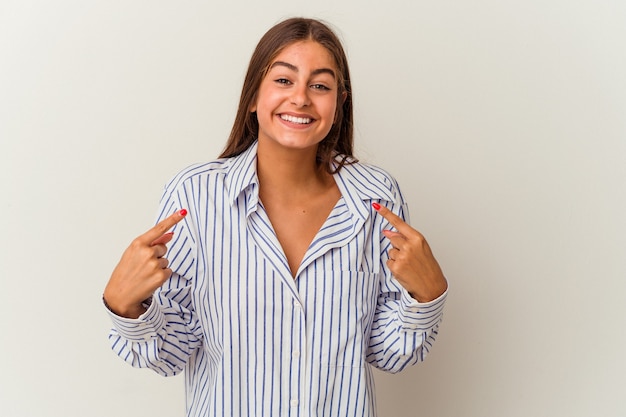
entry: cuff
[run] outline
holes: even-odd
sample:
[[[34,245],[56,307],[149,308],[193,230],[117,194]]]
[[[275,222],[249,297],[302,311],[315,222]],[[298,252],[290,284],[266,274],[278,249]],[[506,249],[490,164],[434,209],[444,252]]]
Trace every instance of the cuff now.
[[[438,324],[441,320],[443,314],[443,310],[448,292],[447,288],[444,293],[434,300],[426,303],[421,303],[411,297],[405,289],[401,291],[400,310],[398,315],[399,319],[402,324],[402,329],[406,331],[428,331]]]
[[[120,336],[129,341],[146,341],[157,337],[160,329],[164,327],[165,321],[163,313],[157,302],[152,302],[144,313],[136,319],[127,318],[119,316],[114,313],[107,307],[106,310],[112,320],[114,328]]]

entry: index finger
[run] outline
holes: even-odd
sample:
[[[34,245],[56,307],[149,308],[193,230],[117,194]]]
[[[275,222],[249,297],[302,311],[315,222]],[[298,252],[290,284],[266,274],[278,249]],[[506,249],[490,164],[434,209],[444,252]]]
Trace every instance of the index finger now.
[[[409,236],[417,232],[400,217],[384,206],[377,203],[373,203],[372,205],[377,211],[380,214],[394,227],[401,233],[406,236]]]
[[[169,229],[182,220],[187,214],[187,210],[181,209],[162,220],[153,227],[143,234],[140,239],[150,243],[154,241],[158,238],[165,234]]]

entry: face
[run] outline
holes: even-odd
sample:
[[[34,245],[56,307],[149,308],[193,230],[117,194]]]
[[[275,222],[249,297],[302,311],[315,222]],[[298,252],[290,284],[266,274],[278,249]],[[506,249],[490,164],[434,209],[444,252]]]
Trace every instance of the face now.
[[[271,62],[269,71],[261,83],[255,101],[250,110],[256,111],[259,125],[259,143],[270,144],[288,148],[316,150],[317,144],[324,139],[332,127],[336,111],[338,90],[336,65],[332,56],[325,47],[314,41],[301,41],[288,46]]]

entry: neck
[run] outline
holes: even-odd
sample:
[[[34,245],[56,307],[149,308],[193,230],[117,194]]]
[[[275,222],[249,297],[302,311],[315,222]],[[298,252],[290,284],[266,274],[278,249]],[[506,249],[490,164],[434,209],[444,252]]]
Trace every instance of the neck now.
[[[262,193],[271,190],[272,194],[279,193],[293,196],[313,191],[327,185],[332,176],[322,167],[317,164],[316,159],[317,151],[316,147],[304,149],[288,149],[269,145],[259,142],[257,154],[257,172]]]

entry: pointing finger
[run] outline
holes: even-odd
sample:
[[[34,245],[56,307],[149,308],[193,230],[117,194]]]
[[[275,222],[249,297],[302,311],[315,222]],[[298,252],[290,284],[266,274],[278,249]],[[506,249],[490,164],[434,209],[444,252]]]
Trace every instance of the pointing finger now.
[[[168,230],[183,219],[187,215],[187,210],[182,209],[164,219],[158,223],[141,236],[140,239],[149,244],[153,244],[156,240],[158,242]]]
[[[394,227],[401,233],[407,237],[413,235],[416,231],[410,226],[401,218],[387,208],[377,203],[372,203],[373,208],[387,220]]]

